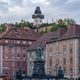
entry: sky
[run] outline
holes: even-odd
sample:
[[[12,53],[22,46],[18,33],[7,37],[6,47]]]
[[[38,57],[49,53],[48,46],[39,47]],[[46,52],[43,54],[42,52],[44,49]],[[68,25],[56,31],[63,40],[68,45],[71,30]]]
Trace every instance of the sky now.
[[[36,7],[39,6],[40,6],[42,13],[42,15],[43,13],[45,17],[43,21],[45,22],[49,21],[47,22],[52,22],[52,17],[54,22],[55,21],[59,19],[70,18],[74,19],[76,22],[76,23],[80,24],[80,16],[79,18],[80,14],[80,0],[0,0],[0,23],[14,23],[19,21],[23,19],[24,20],[28,21],[33,22],[32,15],[34,12]]]

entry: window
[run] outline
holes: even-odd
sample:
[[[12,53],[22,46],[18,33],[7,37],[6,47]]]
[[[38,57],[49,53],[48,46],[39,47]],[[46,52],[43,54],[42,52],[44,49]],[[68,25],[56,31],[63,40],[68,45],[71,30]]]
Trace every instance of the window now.
[[[18,52],[17,57],[17,59],[20,59],[20,54]]]
[[[72,48],[70,48],[70,55],[73,51]]]
[[[15,43],[16,42],[12,40],[11,43]]]
[[[8,48],[9,47],[5,46],[4,57],[7,58],[8,58]]]
[[[5,54],[5,58],[8,58],[8,52],[3,53]]]
[[[50,66],[52,66],[52,59],[50,59]]]
[[[64,68],[64,73],[66,73],[66,68]]]
[[[25,58],[25,54],[23,54],[23,58]]]
[[[18,45],[20,42],[21,41],[17,41]]]
[[[63,64],[66,64],[66,58],[63,57]]]
[[[14,47],[12,47],[11,57],[14,58]]]
[[[63,48],[63,57],[67,56],[66,55],[66,48]]]
[[[25,71],[23,71],[22,74],[25,75]]]
[[[71,56],[70,58],[70,64],[74,63],[73,62],[73,58]]]
[[[19,54],[20,48],[20,47],[17,47],[17,51]]]
[[[53,53],[51,50],[50,54],[50,58],[53,54]]]
[[[8,40],[5,40],[5,43],[8,43]]]
[[[31,40],[30,42],[29,40],[29,44],[32,44]]]
[[[23,62],[23,67],[25,67],[25,62]]]
[[[20,65],[18,60],[17,65],[18,68]]]
[[[26,41],[23,41],[23,44],[26,44]]]
[[[56,54],[58,57],[59,53],[59,50],[56,50]]]
[[[20,54],[17,54],[17,57],[20,57]]]
[[[4,74],[8,75],[8,71],[6,70],[4,70]]]
[[[12,67],[14,67],[14,61],[12,61]]]
[[[23,50],[26,50],[26,47],[23,47]]]
[[[70,69],[70,73],[73,73],[73,69],[71,67]]]
[[[64,46],[63,51],[63,64],[66,64],[66,48]]]
[[[5,61],[4,63],[4,67],[8,67],[8,61]]]

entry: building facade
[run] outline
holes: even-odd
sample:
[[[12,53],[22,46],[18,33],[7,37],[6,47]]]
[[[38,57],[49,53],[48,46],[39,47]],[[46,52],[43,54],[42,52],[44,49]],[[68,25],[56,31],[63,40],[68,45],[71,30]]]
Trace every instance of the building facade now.
[[[53,34],[52,33],[54,32],[49,32],[45,34],[38,39],[38,40],[28,47],[28,68],[27,66],[28,70],[27,68],[28,72],[28,76],[29,74],[31,77],[34,65],[34,62],[36,57],[35,53],[38,46],[39,47],[42,49],[42,58],[45,62],[45,65],[44,66],[46,70],[46,43]]]
[[[16,27],[12,24],[6,24],[6,31],[1,34],[0,35],[0,74],[3,75],[1,74],[11,77],[15,77],[16,73],[20,68],[21,70],[23,75],[27,75],[27,52],[29,45],[30,45],[34,42],[36,41],[37,37],[37,35],[34,31],[25,29],[16,29]]]
[[[68,25],[66,29],[65,28],[61,28],[57,30],[54,32],[49,33],[45,34],[42,36],[33,44],[28,48],[29,52],[28,53],[28,71],[29,69],[28,74],[32,75],[30,74],[32,74],[33,64],[34,66],[33,62],[35,59],[35,49],[39,46],[43,48],[44,52],[43,52],[45,61],[45,73],[48,75],[55,75],[56,77],[58,70],[60,66],[64,72],[64,76],[70,78],[74,78],[72,79],[78,80],[80,77],[80,53],[79,55],[80,51],[80,25],[73,24],[75,25]],[[45,42],[45,46],[41,46],[44,44]]]
[[[70,78],[74,78],[72,79],[78,80],[80,77],[80,25],[69,25],[66,30],[62,31],[64,32],[59,32],[59,35],[57,31],[56,32],[48,42],[47,41],[46,48],[47,51],[46,55],[47,59],[46,57],[46,65],[47,63],[46,68],[46,73],[52,75],[56,75],[59,68],[60,66],[64,72],[64,76]],[[56,34],[57,32],[57,36]]]

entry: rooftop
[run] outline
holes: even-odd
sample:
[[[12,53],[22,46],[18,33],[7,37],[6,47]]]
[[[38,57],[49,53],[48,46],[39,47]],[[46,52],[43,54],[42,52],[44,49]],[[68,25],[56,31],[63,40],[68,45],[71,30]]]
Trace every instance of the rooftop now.
[[[28,50],[31,51],[31,50],[35,50],[38,46],[44,49],[46,44],[46,43],[50,43],[54,42],[58,40],[64,40],[76,38],[80,38],[80,25],[75,24],[73,25],[68,25],[66,29],[64,28],[60,28],[54,32],[49,32],[41,36],[35,43],[30,46]]]

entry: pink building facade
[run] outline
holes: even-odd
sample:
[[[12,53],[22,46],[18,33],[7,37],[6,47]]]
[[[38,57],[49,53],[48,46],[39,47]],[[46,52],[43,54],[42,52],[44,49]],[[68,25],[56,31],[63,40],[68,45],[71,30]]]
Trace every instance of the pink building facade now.
[[[23,29],[16,29],[14,25],[10,24],[6,25],[7,27],[6,31],[1,34],[0,37],[0,74],[2,74],[6,75],[10,77],[14,77],[13,76],[15,77],[16,73],[20,68],[21,70],[23,75],[27,75],[27,50],[29,45],[36,41],[37,37],[36,39],[37,36],[35,32],[31,30]]]

